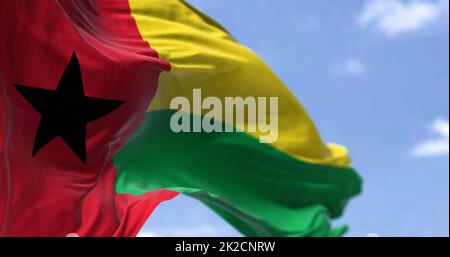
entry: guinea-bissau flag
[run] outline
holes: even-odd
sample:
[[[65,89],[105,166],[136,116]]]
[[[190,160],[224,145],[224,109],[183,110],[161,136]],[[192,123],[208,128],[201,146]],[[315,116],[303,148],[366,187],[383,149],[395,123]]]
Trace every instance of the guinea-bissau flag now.
[[[331,220],[340,216],[349,199],[361,192],[361,179],[351,167],[346,148],[323,142],[310,118],[290,91],[263,61],[253,52],[240,44],[219,24],[181,0],[141,0],[75,1],[68,0],[18,1],[0,0],[0,236],[135,236],[157,205],[180,194],[186,194],[201,201],[246,236],[339,236],[345,232],[346,227],[332,228]],[[170,128],[170,119],[175,110],[170,110],[170,101],[179,95],[192,100],[192,91],[200,88],[203,97],[279,97],[278,140],[269,144],[259,143],[261,132],[207,133],[174,133]],[[194,118],[206,113],[189,113]],[[237,124],[222,124],[239,128]]]

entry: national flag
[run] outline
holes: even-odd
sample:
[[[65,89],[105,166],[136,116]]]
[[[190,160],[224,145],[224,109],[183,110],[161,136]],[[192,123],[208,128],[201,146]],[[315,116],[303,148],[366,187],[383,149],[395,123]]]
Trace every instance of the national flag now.
[[[361,179],[351,167],[347,151],[344,147],[323,142],[311,119],[287,87],[255,53],[240,44],[215,21],[181,0],[138,0],[80,1],[0,1],[0,236],[63,236],[73,233],[83,236],[135,236],[157,204],[183,193],[200,200],[247,236],[336,236],[345,233],[345,228],[331,229],[331,219],[341,216],[349,199],[361,192]],[[171,100],[180,95],[192,100],[193,89],[201,89],[204,97],[279,97],[278,140],[269,144],[262,144],[258,138],[264,132],[206,133],[174,133],[170,127],[170,120],[175,111],[169,108]],[[220,122],[244,130],[251,124],[227,124]],[[207,115],[205,110],[200,113],[190,113],[193,119]],[[267,109],[266,119],[273,118]]]

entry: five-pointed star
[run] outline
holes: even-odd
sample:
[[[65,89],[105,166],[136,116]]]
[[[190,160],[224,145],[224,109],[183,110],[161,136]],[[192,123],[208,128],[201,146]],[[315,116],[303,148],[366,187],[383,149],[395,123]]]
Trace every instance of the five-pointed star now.
[[[64,141],[84,164],[86,163],[86,124],[102,117],[119,107],[124,102],[120,101],[86,97],[84,94],[81,72],[79,62],[74,52],[72,57],[61,78],[55,91],[42,89],[14,84],[20,93],[34,108],[41,116],[33,147],[33,156],[37,154],[41,148],[57,137],[61,137]]]

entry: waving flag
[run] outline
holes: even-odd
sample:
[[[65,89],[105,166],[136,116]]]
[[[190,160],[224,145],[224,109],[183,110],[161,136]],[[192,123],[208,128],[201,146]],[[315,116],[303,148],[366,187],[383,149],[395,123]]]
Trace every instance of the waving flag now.
[[[344,234],[345,228],[331,229],[330,220],[341,215],[348,200],[361,191],[361,180],[352,168],[345,148],[323,142],[311,120],[296,99],[263,61],[254,53],[240,44],[216,22],[180,0],[150,0],[74,1],[0,1],[0,236],[63,236],[73,233],[83,236],[135,236],[157,204],[183,193],[199,199],[244,234],[250,236],[334,236]],[[223,100],[227,97],[278,97],[279,105],[277,139],[269,144],[260,143],[259,138],[263,131],[225,133],[174,133],[169,126],[174,111],[170,107],[171,100],[181,95],[192,101],[194,89],[201,89],[204,97],[213,96]],[[215,121],[244,130],[252,124],[227,123],[224,119]],[[194,119],[204,117],[207,111],[188,113]],[[274,118],[267,108],[264,119]]]

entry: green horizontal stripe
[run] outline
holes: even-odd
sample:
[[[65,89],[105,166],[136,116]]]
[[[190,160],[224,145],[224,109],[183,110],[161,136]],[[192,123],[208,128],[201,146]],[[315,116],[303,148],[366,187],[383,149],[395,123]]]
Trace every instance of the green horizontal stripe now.
[[[136,195],[159,189],[169,189],[188,194],[202,201],[247,236],[326,236],[343,234],[343,230],[331,230],[329,218],[335,218],[341,215],[346,204],[350,198],[360,193],[361,187],[361,179],[353,169],[312,164],[297,160],[267,144],[261,144],[259,140],[245,133],[173,133],[170,128],[170,118],[174,111],[170,110],[148,112],[143,123],[128,142],[112,160],[117,171],[116,189],[117,193],[128,193]]]

